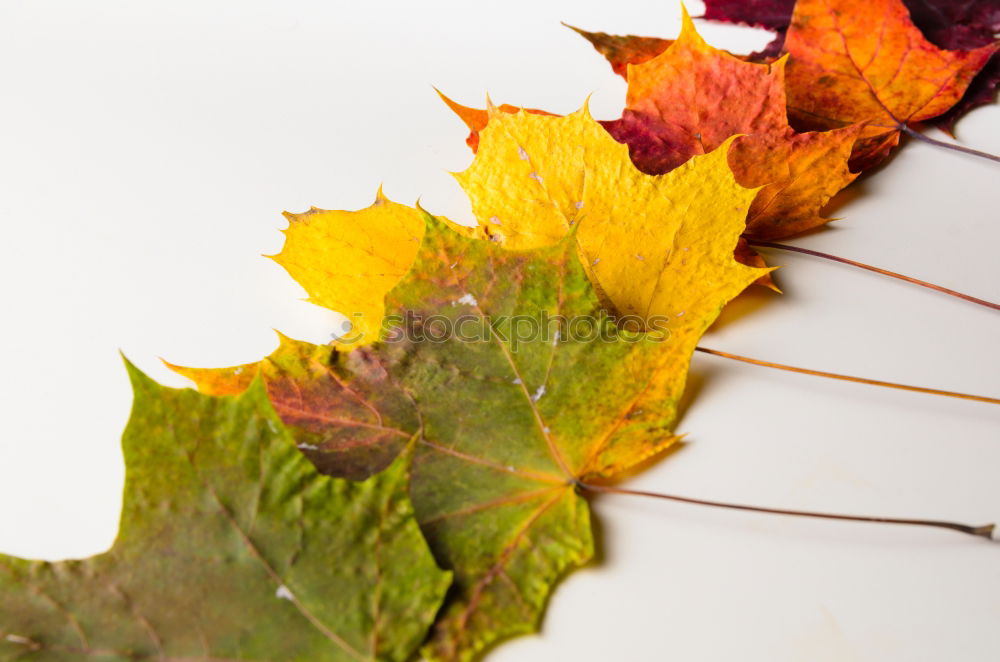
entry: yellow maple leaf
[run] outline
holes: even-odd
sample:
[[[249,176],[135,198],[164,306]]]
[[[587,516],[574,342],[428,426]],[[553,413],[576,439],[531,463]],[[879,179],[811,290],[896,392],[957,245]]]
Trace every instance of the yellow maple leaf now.
[[[745,227],[746,214],[758,190],[739,186],[726,160],[732,138],[708,154],[697,156],[668,173],[651,177],[634,168],[626,146],[615,141],[591,116],[586,107],[563,118],[524,113],[509,114],[493,108],[472,166],[455,176],[471,199],[480,235],[514,250],[551,245],[573,231],[582,260],[595,286],[615,312],[662,325],[667,320],[674,333],[701,333],[732,297],[769,270],[736,263],[732,253]]]
[[[286,241],[282,251],[273,257],[308,293],[308,301],[348,316],[352,329],[337,345],[338,349],[347,350],[376,340],[384,313],[384,296],[409,270],[417,253],[424,230],[423,216],[418,210],[387,200],[380,187],[373,205],[360,211],[323,210],[314,207],[302,214],[284,213],[290,224],[285,231]]]

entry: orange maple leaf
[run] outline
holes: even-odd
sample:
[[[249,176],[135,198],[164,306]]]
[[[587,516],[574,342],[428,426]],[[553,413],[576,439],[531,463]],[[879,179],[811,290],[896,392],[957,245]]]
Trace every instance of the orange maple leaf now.
[[[857,177],[848,168],[847,161],[862,126],[854,125],[827,132],[796,133],[788,124],[785,111],[784,58],[770,64],[753,64],[708,45],[698,34],[686,11],[680,36],[665,52],[642,64],[628,66],[628,88],[626,108],[621,119],[603,124],[618,141],[628,144],[632,158],[639,169],[652,175],[668,172],[694,156],[712,151],[733,135],[747,134],[735,142],[729,154],[729,163],[740,184],[749,188],[762,187],[749,211],[745,236],[755,239],[777,239],[804,232],[828,221],[818,212],[833,195]]]
[[[910,124],[940,116],[959,101],[972,79],[1000,46],[996,43],[967,51],[941,50],[927,40],[913,23],[902,0],[799,0],[796,4],[784,48],[790,55],[786,82],[790,117],[796,125],[805,128],[834,128],[862,121],[867,122],[852,160],[854,169],[869,167],[884,158]]]

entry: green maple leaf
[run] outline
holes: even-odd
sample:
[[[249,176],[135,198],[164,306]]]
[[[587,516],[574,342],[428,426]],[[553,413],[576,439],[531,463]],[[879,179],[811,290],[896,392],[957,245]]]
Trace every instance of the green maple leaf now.
[[[360,484],[323,476],[300,454],[257,383],[237,397],[211,398],[192,391],[163,388],[129,365],[135,396],[133,412],[123,440],[127,475],[120,535],[109,552],[85,560],[48,563],[0,556],[0,660],[60,661],[64,660],[279,661],[320,661],[407,660],[424,638],[450,582],[449,574],[437,567],[415,521],[406,491],[409,457],[405,454],[384,472]]]

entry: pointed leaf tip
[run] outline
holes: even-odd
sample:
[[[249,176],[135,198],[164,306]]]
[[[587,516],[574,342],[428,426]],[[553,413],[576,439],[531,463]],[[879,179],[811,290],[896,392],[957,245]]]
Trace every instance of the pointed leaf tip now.
[[[160,385],[139,368],[126,356],[122,350],[118,350],[124,365],[131,384],[135,393],[141,390],[148,391],[151,386],[159,387]]]

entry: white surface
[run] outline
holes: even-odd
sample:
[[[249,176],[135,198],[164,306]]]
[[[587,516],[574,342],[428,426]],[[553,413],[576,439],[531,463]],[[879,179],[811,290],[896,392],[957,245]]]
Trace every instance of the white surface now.
[[[591,93],[595,116],[615,117],[625,88],[588,44],[558,21],[615,33],[676,35],[680,10],[668,2],[413,2],[277,1],[64,2],[8,0],[0,6],[0,215],[3,219],[4,373],[0,395],[0,552],[52,559],[85,556],[108,548],[116,532],[123,472],[118,443],[131,400],[118,349],[161,382],[182,385],[155,357],[190,365],[225,365],[258,359],[276,344],[271,328],[324,343],[334,315],[299,301],[304,294],[278,266],[258,256],[280,249],[281,209],[366,207],[381,181],[391,198],[469,222],[469,206],[446,170],[462,170],[470,161],[463,127],[437,99],[432,84],[467,104],[492,99],[567,113]],[[610,497],[595,505],[604,551],[600,564],[574,574],[556,592],[541,634],[499,647],[491,661],[607,660],[878,661],[995,660],[1000,603],[1000,546],[944,531],[797,520]],[[1000,408],[786,374],[698,355],[691,374],[696,397],[679,426],[691,443],[632,482],[634,487],[779,507],[953,519],[979,524],[1000,519]],[[784,297],[758,292],[735,303],[704,345],[791,364],[983,394],[1000,395],[1000,314],[813,258],[775,254]],[[844,220],[797,243],[887,267],[994,300],[1000,299],[998,166],[913,143],[836,211]],[[979,110],[959,124],[959,136],[970,145],[1000,153],[999,108]],[[705,23],[704,34],[715,45],[745,52],[766,43],[767,34]]]

